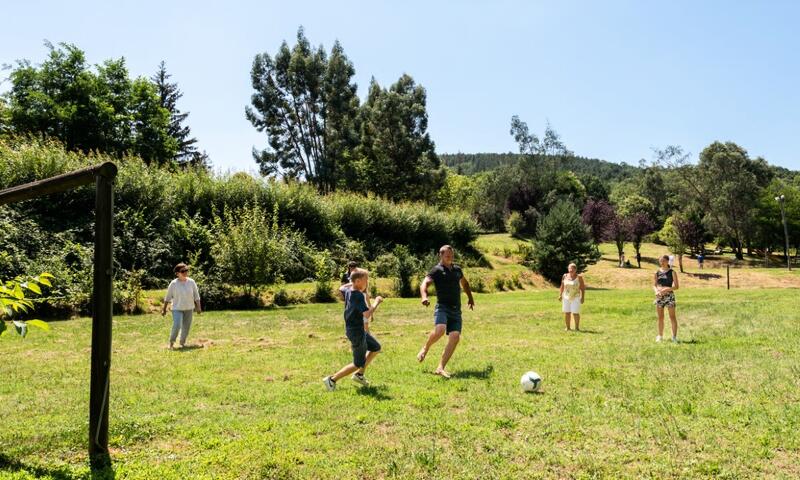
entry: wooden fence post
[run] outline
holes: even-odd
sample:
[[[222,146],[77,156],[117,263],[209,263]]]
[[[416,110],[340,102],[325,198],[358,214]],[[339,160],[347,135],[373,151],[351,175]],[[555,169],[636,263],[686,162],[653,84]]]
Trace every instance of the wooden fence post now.
[[[93,298],[93,306],[89,425],[89,455],[93,467],[101,467],[109,463],[108,450],[108,417],[111,352],[113,302],[113,184],[116,173],[116,167],[112,165],[108,168],[98,170],[95,178],[96,186],[96,205]]]

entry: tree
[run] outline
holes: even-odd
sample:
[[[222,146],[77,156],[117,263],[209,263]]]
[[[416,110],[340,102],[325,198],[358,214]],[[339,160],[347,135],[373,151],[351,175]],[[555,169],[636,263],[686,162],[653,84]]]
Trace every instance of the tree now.
[[[600,258],[599,250],[592,240],[589,228],[583,224],[577,209],[569,202],[560,200],[540,222],[533,242],[532,261],[534,269],[552,282],[557,282],[561,277],[569,263],[576,263],[579,272],[585,271],[587,265],[594,263]]]
[[[313,50],[301,26],[298,30],[296,44],[291,50],[284,40],[273,60],[268,53],[256,54],[251,71],[251,81],[255,92],[251,97],[251,106],[246,107],[246,117],[257,130],[267,134],[269,148],[252,152],[263,176],[280,173],[288,177],[303,177],[321,192],[334,191],[337,183],[337,166],[345,161],[357,144],[356,124],[358,107],[357,86],[351,81],[356,71],[337,40],[329,59],[322,46]]]
[[[86,61],[84,52],[71,44],[62,44],[57,48],[48,43],[49,57],[37,68],[27,61],[20,61],[10,75],[11,89],[6,94],[8,110],[5,114],[8,123],[2,128],[10,133],[58,139],[67,149],[87,152],[95,150],[119,156],[131,153],[141,156],[147,163],[163,164],[171,161],[177,149],[177,142],[168,134],[169,112],[160,106],[155,87],[148,80],[141,78],[131,80],[123,58],[116,60],[107,60],[97,67],[97,74],[91,71]]]
[[[638,268],[641,268],[640,257],[640,248],[644,237],[655,231],[656,226],[652,219],[645,213],[641,212],[637,212],[628,219],[628,225],[630,238],[635,250]]]
[[[213,230],[218,240],[212,248],[212,255],[220,271],[223,280],[235,285],[245,286],[248,295],[261,286],[274,283],[289,276],[291,271],[305,268],[301,259],[307,249],[304,237],[299,233],[278,225],[277,206],[270,217],[265,210],[256,204],[233,211],[226,210],[223,216],[214,218]]]
[[[751,159],[745,149],[732,142],[713,142],[701,152],[697,167],[688,164],[688,158],[679,147],[668,147],[657,154],[659,161],[680,171],[679,177],[684,184],[681,193],[694,204],[702,208],[705,213],[703,221],[716,235],[730,240],[738,259],[743,259],[743,248],[749,234],[754,231],[753,224],[756,201],[760,192],[770,181],[772,173],[763,158]]]
[[[205,168],[209,167],[209,160],[207,155],[198,151],[196,145],[197,139],[191,136],[191,129],[185,122],[190,112],[182,112],[177,105],[178,100],[183,96],[176,83],[169,82],[171,75],[167,73],[164,60],[159,65],[158,70],[150,79],[156,88],[160,106],[169,112],[170,118],[167,133],[177,142],[177,151],[174,158],[179,165],[199,166]]]
[[[678,214],[674,214],[668,217],[659,233],[659,237],[666,243],[670,251],[678,256],[679,268],[682,273],[683,271],[682,257],[685,253],[686,249],[694,244],[698,241],[699,234],[699,230],[694,222],[682,215]]]
[[[620,267],[624,266],[624,245],[630,238],[630,228],[628,219],[615,212],[606,230],[605,239],[615,242],[618,252],[619,264]]]
[[[361,181],[361,188],[393,200],[432,200],[444,182],[446,171],[441,167],[434,145],[427,130],[428,126],[425,89],[419,85],[410,76],[404,75],[386,90],[373,79],[370,85],[368,96],[360,112],[361,135],[358,155],[364,163],[363,177]]]
[[[566,157],[572,154],[561,140],[560,136],[551,126],[548,121],[546,126],[544,135],[541,140],[534,134],[530,133],[529,129],[526,122],[520,120],[519,116],[512,116],[510,133],[518,144],[520,153],[535,158],[539,165],[543,166],[549,161],[552,174],[555,174],[559,169],[561,161]]]
[[[606,238],[606,234],[609,227],[615,216],[614,208],[606,200],[594,200],[590,199],[585,205],[582,211],[582,219],[583,223],[590,227],[591,234],[592,238],[595,243],[600,243]]]

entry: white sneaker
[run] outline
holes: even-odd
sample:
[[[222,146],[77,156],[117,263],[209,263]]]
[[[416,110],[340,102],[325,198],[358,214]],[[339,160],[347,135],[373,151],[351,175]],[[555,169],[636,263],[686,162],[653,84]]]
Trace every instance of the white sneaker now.
[[[362,373],[354,373],[351,377],[352,380],[361,385],[367,387],[369,386],[369,382]]]
[[[662,336],[660,335],[658,335],[655,340],[657,342],[661,342],[662,340]]]
[[[672,343],[679,343],[679,341],[677,337],[672,337],[671,340]]]
[[[332,378],[331,376],[328,376],[323,379],[323,382],[326,387],[328,391],[334,391],[336,387],[336,383]]]

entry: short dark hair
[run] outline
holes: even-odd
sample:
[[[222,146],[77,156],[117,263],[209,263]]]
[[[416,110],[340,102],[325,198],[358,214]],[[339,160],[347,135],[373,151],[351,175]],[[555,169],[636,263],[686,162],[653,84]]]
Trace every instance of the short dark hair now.
[[[358,263],[355,261],[350,261],[349,263],[348,261],[347,267],[351,269],[356,268],[358,267]]]
[[[450,245],[443,245],[439,250],[439,255],[441,255],[445,251],[449,250],[454,252],[454,250],[452,246]]]
[[[188,265],[184,263],[178,263],[174,268],[174,273],[178,273],[183,270],[188,270]]]

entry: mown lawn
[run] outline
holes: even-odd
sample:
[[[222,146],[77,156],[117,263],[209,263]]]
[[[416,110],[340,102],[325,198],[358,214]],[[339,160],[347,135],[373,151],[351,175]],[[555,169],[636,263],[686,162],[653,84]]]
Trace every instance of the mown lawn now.
[[[432,311],[411,300],[389,299],[372,327],[386,350],[367,373],[374,387],[362,388],[344,379],[335,393],[326,392],[320,380],[350,359],[341,319],[341,305],[307,305],[257,312],[213,312],[198,317],[190,340],[203,347],[174,352],[165,350],[169,319],[153,315],[115,318],[110,418],[113,470],[115,478],[187,479],[192,478],[795,478],[800,477],[800,348],[797,319],[797,289],[724,290],[708,288],[678,291],[681,345],[655,344],[654,314],[648,289],[590,290],[584,313],[584,333],[565,333],[554,290],[478,295],[476,311],[465,313],[464,339],[449,368],[456,376],[448,381],[431,374],[444,343],[440,342],[421,366],[414,358],[429,328]],[[51,332],[33,331],[26,340],[6,336],[0,342],[1,365],[0,478],[88,478],[86,455],[90,319],[53,323]],[[544,393],[526,395],[519,390],[519,376],[530,369],[544,376]]]

